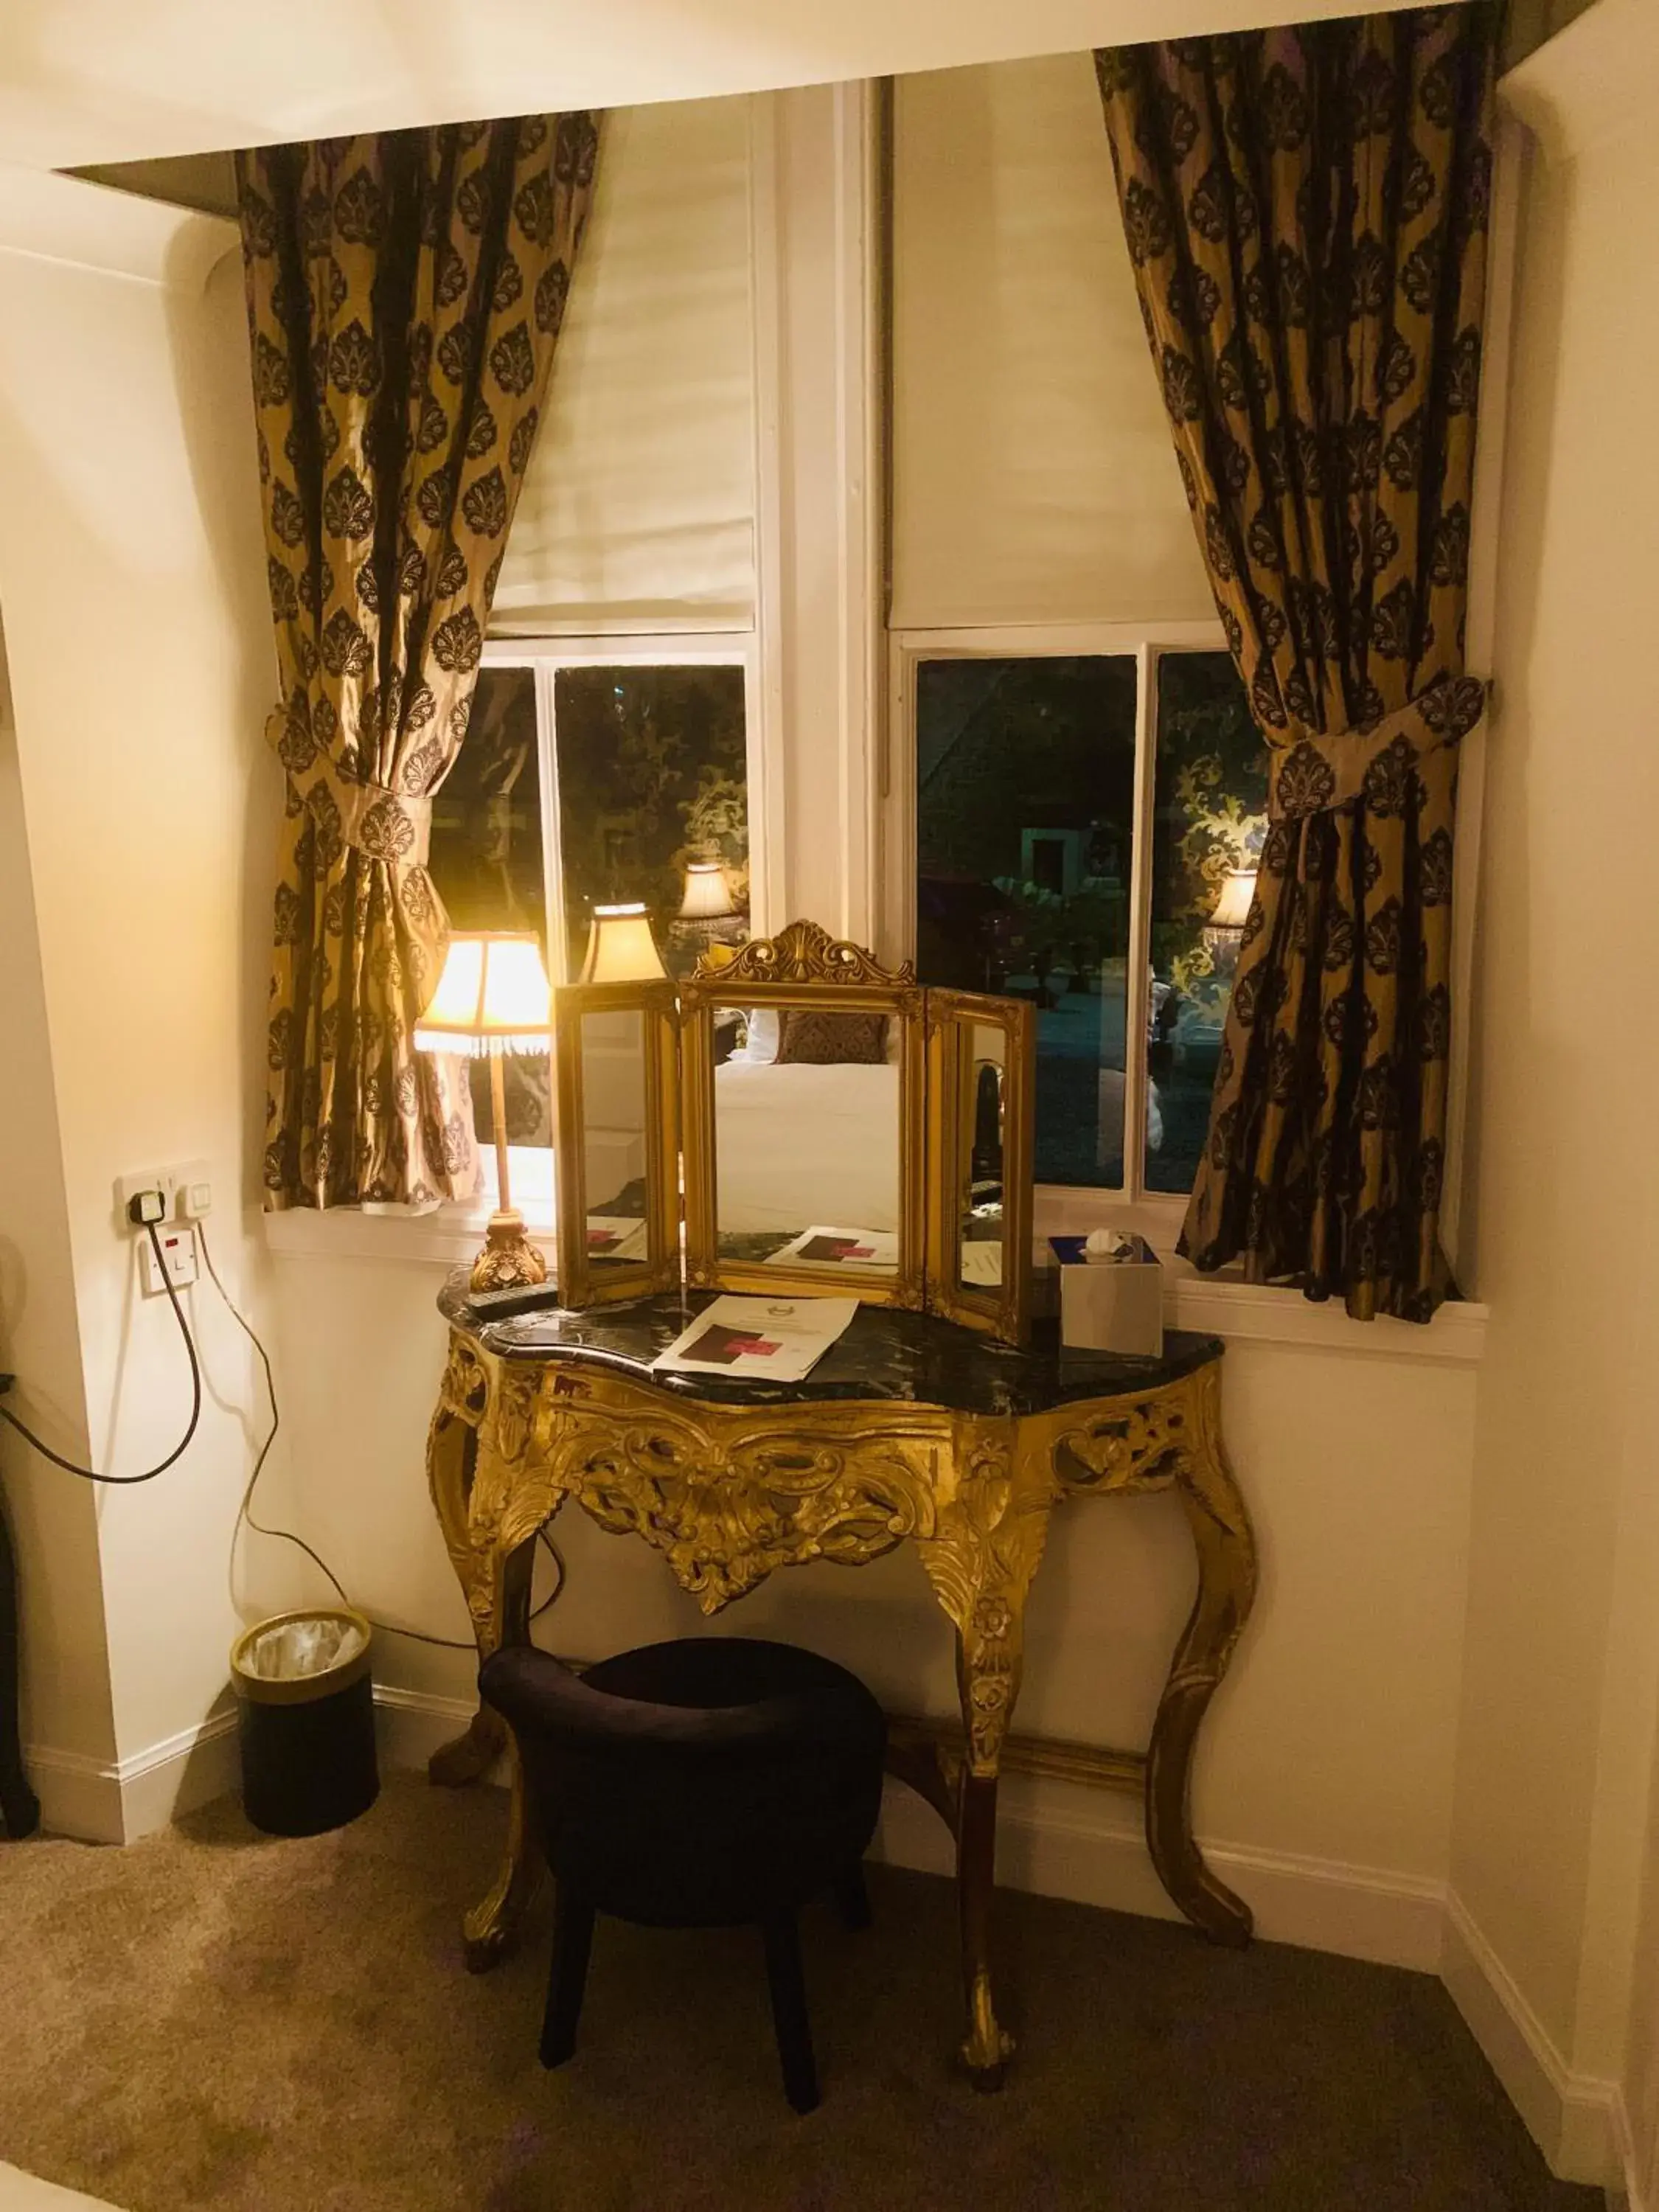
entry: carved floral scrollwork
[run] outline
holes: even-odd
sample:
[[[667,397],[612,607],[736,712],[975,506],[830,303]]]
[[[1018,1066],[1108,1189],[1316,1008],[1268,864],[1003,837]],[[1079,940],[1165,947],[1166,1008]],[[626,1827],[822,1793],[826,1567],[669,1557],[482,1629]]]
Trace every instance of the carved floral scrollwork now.
[[[476,1348],[464,1337],[452,1332],[440,1395],[440,1408],[475,1427],[483,1417],[489,1397],[489,1372]]]
[[[1117,1405],[1057,1428],[1052,1448],[1052,1468],[1063,1491],[1123,1493],[1158,1490],[1178,1480],[1188,1464],[1195,1440],[1192,1376],[1127,1405]]]
[[[1041,1558],[1057,1487],[1041,1455],[1019,1449],[1010,1423],[966,1423],[958,1439],[954,1492],[939,1510],[935,1540],[921,1547],[921,1559],[936,1595],[959,1632],[959,1668],[972,1772],[994,1774],[1019,1686],[1025,1599]]]
[[[783,1567],[817,1559],[856,1565],[933,1530],[934,1448],[926,1416],[903,1416],[891,1431],[872,1419],[869,1409],[816,1408],[811,1435],[802,1434],[788,1413],[681,1416],[615,1382],[602,1380],[558,1408],[549,1430],[545,1479],[550,1490],[574,1498],[591,1517],[611,1533],[636,1533],[664,1554],[680,1584],[711,1614]]]
[[[728,961],[705,955],[697,966],[696,979],[726,983],[796,984],[840,983],[885,989],[915,986],[915,963],[904,961],[890,970],[882,966],[866,950],[849,941],[835,939],[818,924],[805,920],[790,923],[774,939],[750,939]]]

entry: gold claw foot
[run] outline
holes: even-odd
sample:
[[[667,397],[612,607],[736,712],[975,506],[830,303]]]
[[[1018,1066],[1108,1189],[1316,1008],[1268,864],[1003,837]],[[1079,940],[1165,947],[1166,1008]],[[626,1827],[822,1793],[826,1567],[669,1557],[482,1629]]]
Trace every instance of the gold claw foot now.
[[[469,1972],[486,1973],[516,1948],[522,1934],[524,1920],[537,1885],[536,1872],[521,1849],[510,1846],[507,1862],[488,1894],[465,1914],[464,1923],[464,1959]]]
[[[497,1715],[487,1707],[481,1707],[461,1735],[434,1751],[428,1762],[428,1781],[444,1788],[460,1788],[482,1779],[507,1741],[505,1726]]]
[[[1015,2048],[1013,2038],[1000,2027],[995,2018],[988,1978],[976,1978],[969,1996],[969,2032],[960,2048],[961,2061],[975,2088],[984,2094],[1000,2091]]]

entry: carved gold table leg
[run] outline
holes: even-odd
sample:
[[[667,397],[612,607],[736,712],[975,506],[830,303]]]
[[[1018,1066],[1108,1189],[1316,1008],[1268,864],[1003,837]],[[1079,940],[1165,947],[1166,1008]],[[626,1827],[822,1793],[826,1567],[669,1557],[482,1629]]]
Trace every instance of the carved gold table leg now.
[[[430,1427],[428,1451],[428,1482],[434,1508],[465,1595],[471,1595],[472,1556],[468,1528],[468,1511],[477,1456],[477,1429],[441,1405]],[[464,1732],[431,1753],[428,1766],[429,1781],[446,1787],[464,1787],[483,1778],[506,1742],[505,1723],[482,1703]]]
[[[931,1584],[957,1629],[957,1670],[967,1753],[956,1820],[958,1898],[968,2031],[960,2056],[976,2087],[988,2091],[1000,2087],[1014,2044],[997,2020],[994,1999],[992,1949],[997,1787],[1000,1751],[1018,1692],[1025,1601],[1043,1547],[1055,1488],[1044,1454],[1019,1449],[1008,1423],[965,1423],[958,1435],[950,1483],[932,1538],[920,1547]]]
[[[1254,1922],[1249,1907],[1210,1871],[1192,1834],[1189,1797],[1193,1753],[1200,1721],[1225,1671],[1253,1603],[1256,1585],[1256,1553],[1249,1514],[1227,1463],[1220,1432],[1218,1365],[1212,1363],[1194,1377],[1183,1464],[1176,1486],[1193,1535],[1199,1566],[1199,1589],[1163,1692],[1150,1746],[1146,1791],[1146,1835],[1153,1863],[1170,1897],[1194,1924],[1218,1942],[1240,1947],[1250,1940]]]
[[[501,1866],[488,1893],[465,1915],[464,1946],[466,1966],[474,1973],[489,1970],[515,1947],[538,1879],[538,1869],[528,1831],[520,1760],[510,1729],[503,1729],[510,1766],[508,1823]],[[502,1558],[496,1554],[486,1565],[495,1598],[489,1624],[475,1612],[481,1657],[503,1644],[528,1643],[534,1539]]]

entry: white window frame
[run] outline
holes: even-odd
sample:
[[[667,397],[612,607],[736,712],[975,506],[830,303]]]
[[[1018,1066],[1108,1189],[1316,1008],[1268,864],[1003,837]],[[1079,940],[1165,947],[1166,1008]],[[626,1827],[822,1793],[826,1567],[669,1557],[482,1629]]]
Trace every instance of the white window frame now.
[[[516,667],[532,672],[535,678],[550,980],[556,985],[575,980],[585,948],[567,942],[557,784],[556,684],[559,672],[568,668],[736,666],[744,672],[745,776],[750,860],[750,919],[757,934],[767,927],[765,868],[756,865],[756,855],[767,847],[771,793],[768,757],[761,731],[760,664],[756,632],[748,630],[500,638],[485,641],[481,672]]]
[[[1129,906],[1124,1114],[1124,1181],[1121,1187],[1037,1184],[1035,1219],[1039,1236],[1062,1225],[1074,1231],[1103,1224],[1133,1228],[1162,1252],[1172,1250],[1187,1206],[1186,1195],[1151,1191],[1145,1186],[1145,1141],[1148,1073],[1145,1052],[1132,1044],[1146,1034],[1150,1006],[1149,979],[1158,663],[1163,653],[1227,651],[1220,623],[1186,622],[1159,624],[1098,623],[896,630],[890,638],[889,773],[884,809],[881,842],[884,939],[902,958],[914,959],[916,948],[917,863],[915,672],[920,663],[946,659],[1036,659],[1086,656],[1133,658],[1137,670],[1134,787]]]

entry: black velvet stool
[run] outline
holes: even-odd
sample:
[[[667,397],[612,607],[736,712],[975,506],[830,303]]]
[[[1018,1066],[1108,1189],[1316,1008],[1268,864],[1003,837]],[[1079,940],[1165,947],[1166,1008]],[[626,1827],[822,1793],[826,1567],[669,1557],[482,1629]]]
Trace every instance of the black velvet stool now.
[[[799,2112],[819,2101],[799,1948],[796,1912],[813,1895],[833,1893],[850,1925],[868,1923],[861,1865],[878,1815],[885,1747],[885,1720],[872,1694],[848,1670],[809,1651],[774,1642],[722,1638],[674,1640],[620,1654],[577,1676],[547,1653],[520,1647],[493,1654],[479,1673],[482,1696],[513,1725],[521,1754],[532,1817],[558,1886],[553,1955],[540,2057],[551,2068],[574,2053],[595,1911],[661,1928],[757,1923],[763,1930],[776,2035],[787,2098]]]

